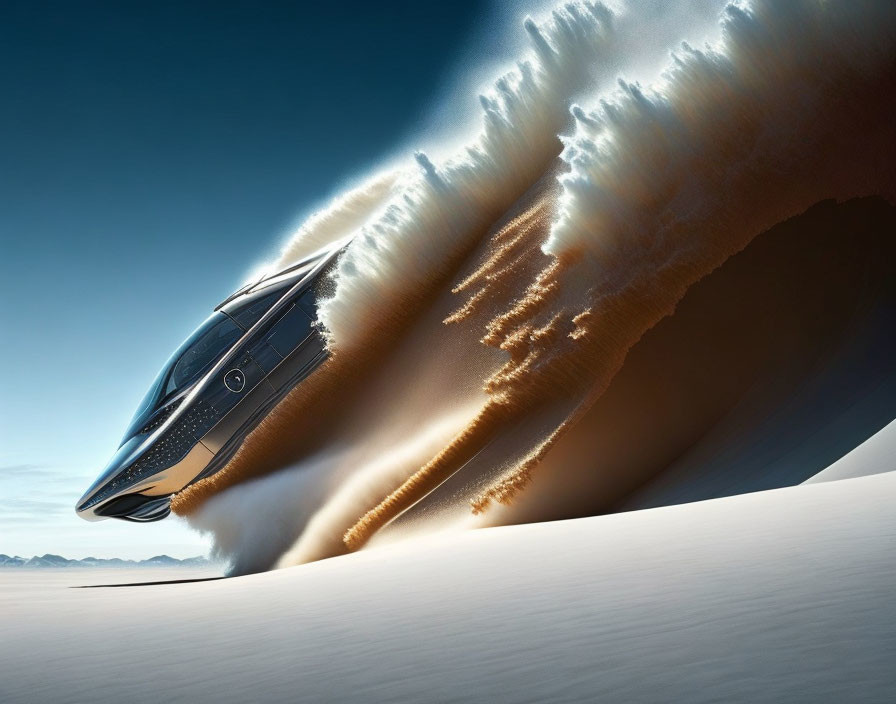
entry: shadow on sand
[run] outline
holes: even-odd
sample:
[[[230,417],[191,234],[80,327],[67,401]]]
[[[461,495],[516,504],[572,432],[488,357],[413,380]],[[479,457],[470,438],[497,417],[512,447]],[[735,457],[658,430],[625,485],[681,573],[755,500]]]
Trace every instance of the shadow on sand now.
[[[188,579],[154,581],[130,583],[106,584],[78,585],[70,586],[71,589],[94,588],[140,587],[145,586],[171,585],[220,580],[227,578],[222,575],[217,577],[212,577]]]

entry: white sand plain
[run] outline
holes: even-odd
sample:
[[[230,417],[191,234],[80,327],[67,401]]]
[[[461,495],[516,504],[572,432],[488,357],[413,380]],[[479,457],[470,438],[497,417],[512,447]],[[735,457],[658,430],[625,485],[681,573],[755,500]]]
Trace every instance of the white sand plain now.
[[[503,701],[716,702],[896,702],[896,511],[896,472],[656,509],[568,521],[489,529],[407,542],[294,568],[234,579],[134,587],[71,589],[79,584],[151,581],[148,571],[0,571],[0,702],[34,702]],[[209,576],[178,570],[161,575],[162,580]]]

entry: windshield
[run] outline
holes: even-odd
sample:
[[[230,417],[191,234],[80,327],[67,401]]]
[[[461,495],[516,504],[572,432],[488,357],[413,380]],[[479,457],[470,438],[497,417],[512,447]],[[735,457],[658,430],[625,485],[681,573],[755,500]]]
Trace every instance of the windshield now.
[[[125,441],[140,430],[155,411],[175,396],[181,390],[191,385],[239,340],[244,331],[233,320],[221,313],[215,313],[206,320],[177,350],[162,369],[141,403],[125,435]]]

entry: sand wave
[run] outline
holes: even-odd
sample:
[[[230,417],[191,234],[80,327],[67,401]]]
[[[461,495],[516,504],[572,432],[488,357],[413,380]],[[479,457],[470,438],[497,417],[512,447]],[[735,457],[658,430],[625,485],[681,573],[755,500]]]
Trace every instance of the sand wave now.
[[[820,296],[827,275],[837,300],[878,310],[891,292],[882,284],[893,272],[853,253],[842,232],[851,229],[873,252],[889,249],[877,236],[893,223],[884,201],[834,208],[825,224],[812,209],[799,223],[824,233],[816,239],[772,227],[824,199],[896,194],[894,59],[896,52],[896,9],[885,3],[754,2],[724,7],[713,42],[700,49],[680,45],[662,70],[639,83],[621,78],[643,53],[630,48],[641,21],[659,21],[644,8],[609,9],[597,3],[566,4],[544,22],[525,21],[532,52],[482,97],[482,131],[459,156],[438,163],[418,152],[415,168],[374,179],[313,218],[285,248],[281,263],[330,237],[355,234],[319,310],[333,354],[331,360],[289,396],[253,434],[227,469],[178,496],[173,508],[216,536],[234,527],[226,512],[233,501],[250,505],[262,523],[271,506],[289,505],[281,486],[316,476],[314,494],[268,542],[264,560],[239,561],[247,546],[219,541],[220,550],[248,569],[261,569],[287,553],[286,561],[312,559],[360,547],[376,537],[459,525],[510,522],[662,503],[702,485],[694,477],[739,443],[719,438],[712,453],[675,465],[675,452],[684,453],[736,404],[750,402],[741,377],[753,373],[760,388],[776,373],[793,380],[815,348],[796,344],[781,355],[754,314],[741,337],[726,333],[717,342],[729,352],[727,368],[704,358],[671,358],[672,379],[695,384],[693,397],[669,395],[657,412],[645,385],[652,377],[643,361],[668,320],[679,326],[681,306],[703,310],[708,324],[746,313],[737,301],[764,293],[734,263],[763,255],[766,269],[787,261],[784,271]],[[794,305],[785,336],[835,346],[861,337],[858,323],[813,336],[817,307]],[[885,395],[840,438],[862,442],[893,406]],[[815,259],[794,256],[793,244],[853,263],[821,274]],[[700,391],[699,364],[710,364],[719,394]],[[689,305],[705,288],[723,290],[733,300]],[[639,440],[633,434],[639,416],[653,419],[653,438]],[[758,441],[760,424],[744,420],[733,435]],[[749,365],[722,344],[734,336],[744,344]],[[682,340],[713,333],[686,324]],[[754,361],[764,355],[794,365],[764,366]],[[766,301],[787,310],[787,291]],[[629,384],[637,393],[620,400],[618,385]],[[686,344],[666,342],[670,354],[683,354]],[[850,296],[861,280],[867,297]],[[401,455],[400,463],[382,463],[377,458]],[[328,469],[316,469],[320,457],[330,457]],[[775,485],[792,480],[782,469]],[[732,275],[744,288],[726,287]]]

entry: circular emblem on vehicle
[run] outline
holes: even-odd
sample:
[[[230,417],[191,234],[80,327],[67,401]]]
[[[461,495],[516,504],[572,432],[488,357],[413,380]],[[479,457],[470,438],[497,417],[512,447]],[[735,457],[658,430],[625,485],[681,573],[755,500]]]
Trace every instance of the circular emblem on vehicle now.
[[[231,391],[235,393],[241,392],[245,383],[245,377],[243,373],[240,369],[232,369],[225,374],[224,381],[225,386]]]

